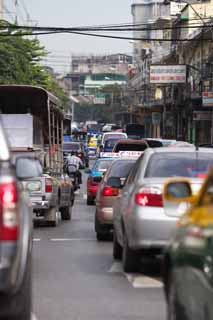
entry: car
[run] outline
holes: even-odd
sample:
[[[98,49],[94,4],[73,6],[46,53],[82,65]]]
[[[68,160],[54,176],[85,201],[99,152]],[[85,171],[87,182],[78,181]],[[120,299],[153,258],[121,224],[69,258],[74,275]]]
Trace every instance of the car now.
[[[127,134],[123,132],[119,132],[113,131],[111,132],[107,132],[103,133],[101,141],[101,145],[103,146],[106,140],[111,139],[119,139],[119,140],[123,139],[127,139]]]
[[[113,160],[112,158],[101,158],[96,160],[91,170],[90,169],[86,169],[85,172],[88,173],[87,186],[87,205],[93,205],[95,200],[98,188],[101,180],[104,174],[107,170]]]
[[[69,154],[73,151],[78,153],[78,155],[81,159],[84,165],[84,167],[89,167],[89,160],[88,151],[84,143],[80,142],[64,142],[63,145],[63,149],[64,159],[66,159],[68,155]]]
[[[107,139],[104,143],[102,152],[103,151],[104,152],[112,152],[113,149],[115,144],[121,139],[119,138],[111,138]]]
[[[96,236],[98,241],[104,240],[108,237],[111,232],[113,228],[113,204],[117,199],[120,193],[121,188],[128,174],[136,160],[136,158],[132,158],[119,158],[114,160],[109,168],[106,173],[99,186],[96,197],[96,201],[95,224],[95,228]],[[113,186],[112,188],[113,181],[116,176],[119,179],[120,183],[118,186]]]
[[[112,150],[112,152],[117,153],[121,151],[143,151],[149,147],[148,143],[144,140],[126,139],[124,140],[119,140],[114,146]]]
[[[31,268],[32,242],[32,205],[27,195],[27,190],[24,190],[21,180],[36,177],[40,175],[40,166],[38,160],[26,157],[21,157],[17,158],[14,165],[12,161],[12,157],[1,124],[0,125],[0,143],[1,147],[0,156],[0,318],[10,320],[15,319],[30,320],[31,316],[31,281],[32,277]]]
[[[160,148],[147,148],[138,160],[128,176],[119,198],[114,202],[113,211],[114,238],[113,243],[113,255],[115,259],[122,259],[123,268],[125,272],[137,272],[140,265],[140,260],[148,256],[155,258],[157,255],[162,254],[163,250],[168,243],[172,232],[176,225],[178,218],[168,214],[164,207],[162,196],[164,181],[170,177],[176,177],[181,176],[190,178],[192,183],[193,191],[197,192],[200,188],[209,165],[213,164],[213,150],[202,148],[198,150],[195,148],[178,148],[162,147]]]
[[[212,288],[213,282],[213,253],[212,249],[213,237],[213,217],[212,213],[213,203],[213,168],[211,168],[209,174],[206,178],[199,193],[193,196],[191,181],[187,179],[179,178],[170,179],[165,185],[164,190],[164,198],[167,203],[169,211],[172,206],[182,206],[183,203],[188,204],[188,209],[178,222],[178,226],[164,252],[162,267],[162,275],[167,306],[167,320],[175,319],[188,320],[200,319],[198,320],[208,320],[213,319],[213,308],[212,304],[213,294]]]

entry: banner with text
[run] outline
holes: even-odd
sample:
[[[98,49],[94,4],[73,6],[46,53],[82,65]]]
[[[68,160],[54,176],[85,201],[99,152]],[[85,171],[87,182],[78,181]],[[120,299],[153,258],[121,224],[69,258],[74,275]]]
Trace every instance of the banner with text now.
[[[151,65],[150,68],[150,83],[156,84],[160,84],[179,83],[185,83],[186,81],[186,65]]]

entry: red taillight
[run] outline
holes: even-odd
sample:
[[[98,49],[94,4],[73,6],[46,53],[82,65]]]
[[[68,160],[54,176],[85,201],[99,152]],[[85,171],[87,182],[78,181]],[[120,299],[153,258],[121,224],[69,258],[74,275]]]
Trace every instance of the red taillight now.
[[[109,187],[104,187],[104,189],[102,191],[102,196],[118,196],[119,192],[119,190],[115,188]]]
[[[48,178],[46,178],[45,183],[45,191],[46,193],[50,193],[54,191],[53,190],[52,179]]]
[[[135,196],[135,203],[140,206],[144,206],[159,207],[163,207],[163,203],[162,194],[158,192],[160,191],[155,189],[149,188],[151,189],[145,188],[147,189],[142,190],[138,193]]]
[[[13,183],[3,183],[5,184],[0,184],[0,240],[3,241],[15,241],[18,239],[19,233],[19,219],[18,215],[17,204],[18,198],[16,185]]]

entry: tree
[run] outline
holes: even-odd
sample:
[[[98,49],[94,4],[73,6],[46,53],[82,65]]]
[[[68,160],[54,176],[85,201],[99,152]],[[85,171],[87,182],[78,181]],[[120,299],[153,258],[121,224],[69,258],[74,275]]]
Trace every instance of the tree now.
[[[40,86],[50,91],[54,94],[60,99],[62,108],[66,108],[69,100],[64,92],[50,74],[47,73],[39,63],[42,59],[47,53],[44,48],[40,43],[38,39],[34,38],[32,39],[24,37],[20,31],[15,31],[9,28],[7,32],[3,31],[0,32],[0,84],[16,84],[33,85]],[[0,25],[6,27],[11,26],[6,22],[1,20]]]

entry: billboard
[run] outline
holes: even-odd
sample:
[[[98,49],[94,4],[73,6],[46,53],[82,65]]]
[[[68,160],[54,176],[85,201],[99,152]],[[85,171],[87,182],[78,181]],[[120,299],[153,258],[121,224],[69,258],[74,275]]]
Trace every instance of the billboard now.
[[[150,83],[155,84],[161,84],[180,83],[185,83],[186,81],[186,65],[151,65],[150,68]]]
[[[213,92],[203,92],[202,95],[202,106],[205,107],[213,107]]]

